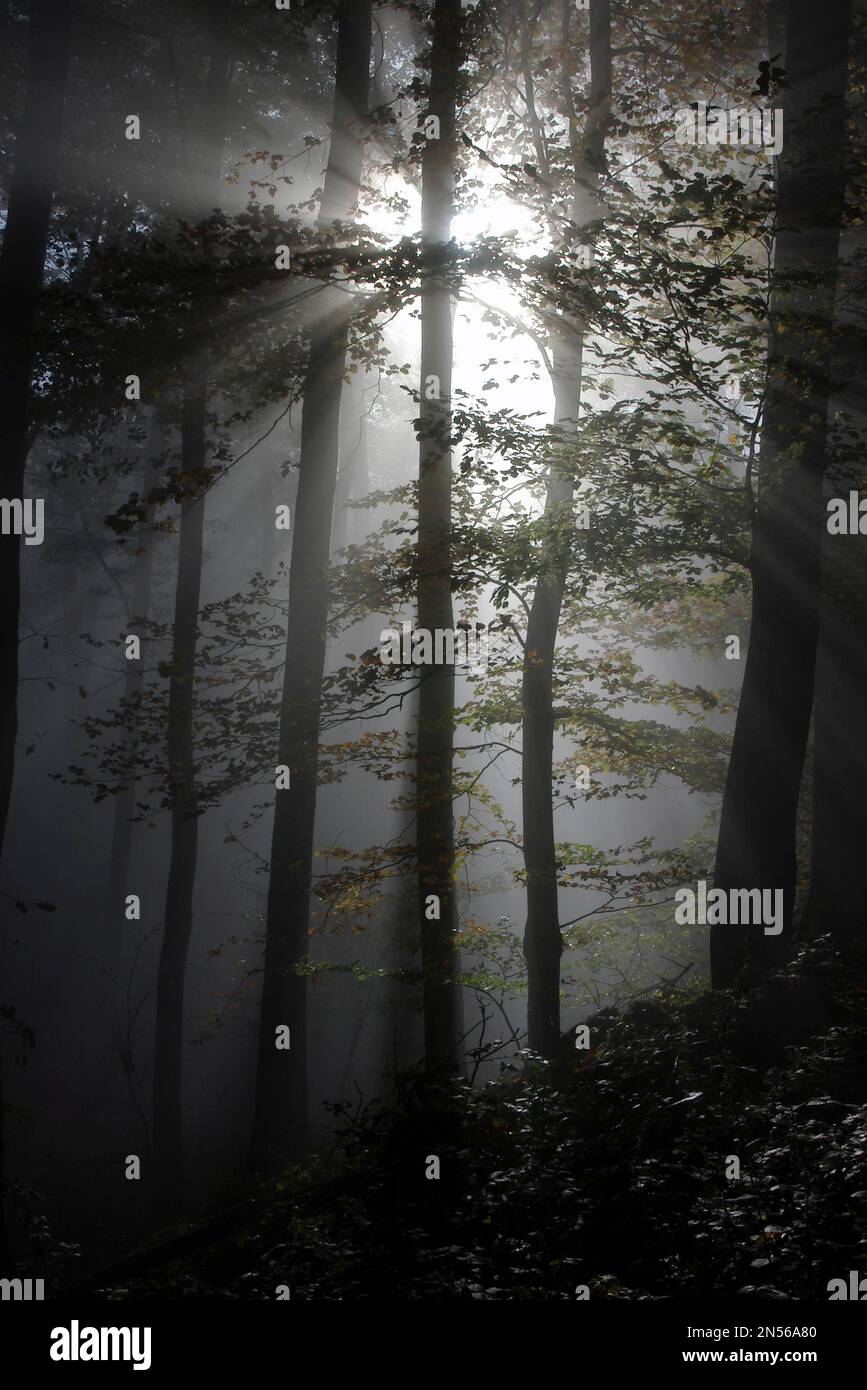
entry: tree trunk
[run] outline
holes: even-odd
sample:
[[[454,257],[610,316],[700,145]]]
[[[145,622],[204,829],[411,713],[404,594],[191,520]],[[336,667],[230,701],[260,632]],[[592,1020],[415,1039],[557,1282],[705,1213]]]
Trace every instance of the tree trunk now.
[[[831,931],[844,952],[853,956],[867,952],[867,918],[862,861],[867,835],[867,745],[863,737],[867,683],[867,575],[863,535],[824,537],[821,627],[816,665],[812,859],[809,899],[805,915],[810,936]],[[848,496],[848,490],[836,490],[835,496]]]
[[[33,333],[42,283],[62,129],[63,107],[69,60],[69,0],[31,0],[29,28],[29,63],[26,108],[17,140],[0,261],[0,495],[8,500],[24,498],[25,469],[28,450],[30,389],[33,370]],[[0,536],[0,855],[3,848],[15,766],[20,590],[20,537],[13,534]],[[0,1094],[0,1259],[8,1269],[9,1251],[3,1208],[5,1193],[4,1119]]]
[[[553,713],[553,671],[557,636],[575,525],[573,511],[574,485],[572,476],[560,472],[554,463],[549,473],[544,512],[548,529],[528,622],[522,685],[522,805],[527,898],[524,950],[528,976],[527,1018],[529,1047],[547,1058],[557,1057],[560,1046],[560,966],[562,943],[559,921],[558,882],[552,796],[554,720]],[[575,186],[571,219],[577,226],[598,221],[599,208],[594,196],[610,113],[611,79],[610,15],[607,0],[594,0],[589,12],[591,73],[588,114],[583,143],[575,138],[567,56],[563,83],[569,112],[571,143],[575,157]],[[554,422],[563,433],[575,428],[580,406],[584,331],[583,322],[561,315],[550,331],[550,350],[555,401]],[[569,55],[569,11],[564,16],[563,50]]]
[[[0,256],[0,497],[23,500],[28,439],[30,391],[33,366],[33,331],[43,276],[62,127],[63,106],[69,59],[69,0],[31,0],[27,103],[16,145],[6,224]],[[13,534],[0,536],[0,848],[2,852],[14,771],[17,724],[18,637],[20,594],[20,537]]]
[[[205,499],[202,494],[183,506],[180,528],[169,702],[168,754],[171,807],[171,844],[164,928],[157,978],[154,1067],[154,1148],[158,1187],[164,1199],[176,1196],[182,1184],[182,1094],[184,982],[193,915],[193,897],[197,863],[198,805],[194,746],[194,685],[200,591]],[[207,379],[205,358],[203,354],[184,366],[181,444],[183,474],[196,478],[204,468]]]
[[[461,0],[435,0],[428,114],[439,119],[439,138],[427,139],[422,166],[421,388],[420,393],[419,447],[417,627],[433,634],[436,629],[453,630],[451,530],[452,522],[451,386],[453,348],[449,256],[454,198],[457,82],[461,59]],[[418,881],[423,977],[425,1057],[428,1067],[436,1067],[451,1057],[460,1037],[462,1012],[456,947],[457,915],[454,880],[453,765],[455,673],[453,665],[420,666],[416,781]],[[438,898],[438,909],[429,901]]]
[[[560,613],[565,587],[572,526],[573,481],[552,469],[546,492],[544,518],[551,530],[545,544],[542,559],[543,571],[536,585],[528,621],[522,685],[522,788],[523,850],[527,884],[527,914],[524,936],[524,952],[528,976],[527,1019],[529,1047],[546,1057],[555,1057],[560,1041],[560,964],[562,945],[559,922],[558,883],[552,794],[554,721],[553,712],[553,668]],[[578,325],[572,332],[564,325],[559,337],[552,341],[552,363],[555,397],[554,423],[564,429],[576,419],[579,406],[583,344],[583,333]]]
[[[290,768],[290,786],[275,793],[254,1114],[249,1165],[263,1171],[307,1147],[309,1140],[306,1051],[306,980],[295,968],[307,953],[318,771],[319,726],[329,604],[327,573],[339,449],[339,415],[350,320],[354,309],[343,305],[312,331],[303,398],[298,489],[293,527],[285,669],[276,763]],[[332,135],[319,218],[320,228],[351,219],[358,199],[364,144],[357,122],[367,113],[371,43],[371,8],[367,0],[343,0],[339,14],[336,80]],[[289,1027],[289,1049],[277,1049],[278,1028]]]
[[[157,1186],[161,1201],[176,1202],[183,1190],[183,1038],[185,973],[192,926],[198,840],[198,801],[194,740],[194,690],[206,485],[206,435],[208,380],[207,307],[202,305],[193,326],[203,345],[186,356],[182,370],[182,413],[181,436],[182,470],[190,497],[182,506],[169,702],[168,756],[171,809],[171,844],[164,927],[157,979],[154,1066],[154,1150]],[[208,195],[218,196],[217,181],[224,138],[230,67],[221,29],[224,0],[216,0],[211,9],[210,55],[202,131],[191,143],[191,172],[199,217],[209,214]]]
[[[337,478],[331,548],[334,554],[346,546],[355,532],[353,521],[360,514],[349,507],[350,500],[363,497],[368,489],[368,471],[367,416],[364,412],[364,393],[362,380],[356,396],[358,416],[352,419],[349,430],[343,433],[343,463]]]
[[[867,685],[867,563],[863,535],[829,535],[823,535],[821,608],[814,697],[812,848],[809,898],[799,933],[812,937],[831,931],[845,954],[862,957],[867,947],[867,902],[860,859],[867,839],[867,742],[859,735],[864,726]],[[855,438],[843,436],[837,442],[840,453],[827,471],[824,490],[826,498],[846,498],[860,488],[867,431],[859,378],[865,340],[861,320],[861,305],[856,301],[838,316],[842,342],[834,364],[836,400],[847,429],[859,431]],[[863,227],[849,229],[841,261],[843,276],[851,285],[866,247]]]
[[[766,936],[761,926],[714,926],[711,931],[711,967],[714,987],[730,986],[745,968],[758,973],[786,960],[790,947],[797,873],[796,838],[798,800],[812,703],[818,624],[820,553],[827,522],[822,492],[825,455],[839,233],[844,190],[844,127],[849,11],[847,0],[833,0],[819,11],[806,0],[790,0],[787,40],[787,77],[792,86],[783,97],[785,143],[781,157],[771,318],[773,326],[763,424],[759,482],[751,549],[753,605],[749,646],[723,803],[715,875],[717,888],[783,889],[785,909],[782,933]]]
[[[138,737],[134,733],[126,739],[125,763],[132,770],[124,788],[114,800],[111,848],[109,864],[109,881],[104,914],[104,945],[103,964],[106,968],[121,958],[125,918],[123,910],[125,897],[131,890],[129,877],[131,861],[136,792],[134,770]],[[142,641],[141,661],[127,661],[124,682],[124,704],[128,710],[140,699],[143,689],[144,640],[141,634],[150,606],[155,537],[150,529],[155,509],[151,504],[144,519],[135,557],[133,585],[127,632],[137,634]],[[153,417],[148,446],[149,456],[144,467],[141,481],[142,495],[146,496],[158,482],[160,471],[161,420],[158,411]]]
[[[6,1199],[5,1164],[5,1122],[3,1092],[3,1067],[2,1056],[0,1056],[0,1268],[9,1269],[11,1265],[11,1247],[5,1213]]]

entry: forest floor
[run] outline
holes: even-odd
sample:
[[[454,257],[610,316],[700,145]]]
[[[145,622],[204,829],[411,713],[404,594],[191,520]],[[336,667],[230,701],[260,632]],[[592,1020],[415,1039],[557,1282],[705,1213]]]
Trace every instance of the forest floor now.
[[[867,981],[843,969],[826,939],[800,949],[789,970],[754,991],[708,993],[688,1003],[650,999],[590,1021],[592,1051],[572,1053],[559,1064],[504,1065],[500,1079],[473,1091],[464,1081],[432,1086],[420,1073],[397,1077],[395,1098],[345,1119],[337,1148],[249,1191],[211,1218],[173,1233],[89,1285],[99,1296],[114,1299],[198,1297],[274,1300],[281,1285],[300,1300],[575,1300],[582,1284],[591,1295],[625,1299],[750,1297],[827,1300],[827,1281],[867,1267]],[[425,1177],[431,1154],[439,1158],[440,1178]]]

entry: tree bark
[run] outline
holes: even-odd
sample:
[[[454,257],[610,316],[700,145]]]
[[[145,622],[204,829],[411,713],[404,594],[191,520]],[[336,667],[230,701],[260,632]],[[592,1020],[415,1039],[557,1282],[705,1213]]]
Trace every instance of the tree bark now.
[[[42,284],[62,128],[63,107],[69,60],[69,0],[30,0],[28,89],[25,113],[17,139],[0,263],[0,495],[7,499],[23,499],[28,441],[30,396],[34,357],[33,334]],[[14,771],[17,728],[18,635],[20,599],[20,538],[12,534],[0,537],[0,848],[2,852]]]
[[[22,125],[17,137],[0,262],[0,495],[7,499],[23,499],[28,448],[30,394],[34,360],[33,335],[42,285],[62,130],[63,109],[69,62],[69,0],[31,0],[29,24],[29,63],[26,105]],[[15,765],[20,594],[20,536],[0,535],[0,856],[3,850]],[[5,1182],[4,1123],[0,1093],[0,1258],[8,1268],[9,1248],[4,1214]]]
[[[352,522],[359,516],[349,505],[350,501],[364,496],[368,489],[368,467],[367,416],[364,412],[364,400],[363,383],[359,383],[359,390],[353,394],[353,402],[357,403],[358,411],[357,418],[353,418],[347,431],[342,432],[342,448],[343,462],[337,478],[331,548],[334,554],[350,543],[350,535],[356,534]]]
[[[106,968],[121,957],[124,925],[124,897],[131,891],[129,875],[131,862],[136,791],[136,778],[132,770],[126,784],[114,800],[108,888],[104,913],[104,944],[103,964]],[[154,552],[154,535],[149,529],[156,511],[151,504],[145,516],[135,558],[133,584],[127,631],[138,635],[142,641],[142,660],[126,662],[123,699],[126,708],[131,710],[143,692],[144,643],[142,629],[149,613]],[[149,456],[145,463],[141,481],[142,495],[146,496],[157,483],[159,476],[159,449],[162,439],[160,413],[155,411],[148,442]],[[128,736],[124,757],[127,767],[134,770],[138,737],[134,733]]]
[[[11,1262],[11,1247],[5,1213],[6,1201],[5,1158],[5,1135],[6,1129],[4,1111],[3,1088],[3,1061],[0,1055],[0,1262],[4,1269],[9,1269]]]
[[[543,516],[548,529],[528,622],[522,685],[522,806],[527,899],[524,948],[528,979],[527,1018],[529,1047],[548,1059],[557,1057],[560,1046],[560,966],[562,947],[559,916],[557,863],[552,796],[554,720],[553,713],[553,671],[557,636],[575,525],[573,477],[551,466]],[[599,208],[594,195],[603,153],[611,99],[610,9],[607,0],[593,0],[589,13],[590,62],[591,68],[588,115],[583,141],[577,140],[569,86],[569,13],[564,11],[563,32],[564,66],[563,84],[575,162],[571,221],[578,225],[599,221]],[[551,373],[555,399],[554,422],[562,432],[574,431],[580,405],[584,337],[584,322],[561,314],[550,330]]]
[[[457,85],[461,58],[461,0],[435,0],[428,114],[439,119],[439,137],[427,139],[422,165],[421,374],[419,440],[417,627],[424,631],[453,630],[451,529],[452,523],[451,384],[453,349],[449,247],[454,199]],[[454,880],[453,767],[455,671],[450,665],[420,667],[416,779],[418,883],[422,957],[425,1059],[431,1069],[452,1057],[460,1035],[462,1011],[456,946],[457,916]],[[438,898],[438,911],[428,900]]]
[[[792,86],[783,95],[784,146],[781,154],[767,391],[765,400],[759,479],[751,547],[753,606],[748,652],[723,803],[715,873],[716,887],[782,889],[785,907],[783,932],[765,936],[762,926],[714,926],[711,931],[711,966],[714,988],[732,985],[745,970],[752,976],[785,961],[790,950],[797,873],[796,848],[797,809],[813,696],[819,605],[820,552],[827,523],[822,493],[830,383],[834,305],[841,214],[845,187],[844,126],[849,18],[848,0],[833,0],[819,11],[806,0],[790,0],[787,39],[787,77]]]
[[[812,847],[809,896],[799,934],[813,937],[831,931],[844,954],[861,958],[867,950],[867,896],[864,891],[861,857],[867,837],[867,743],[859,734],[864,725],[867,684],[867,557],[863,535],[829,535],[822,537],[822,590],[814,701]],[[846,498],[861,485],[867,428],[859,378],[866,344],[859,301],[838,314],[840,342],[833,369],[837,387],[834,405],[839,408],[847,431],[858,431],[854,438],[846,433],[836,439],[837,453],[826,474],[824,494],[826,498]],[[841,275],[852,285],[865,249],[864,228],[849,228],[841,258]]]
[[[198,840],[198,801],[194,743],[194,686],[203,542],[204,494],[184,503],[180,526],[168,719],[168,756],[171,809],[171,844],[164,927],[157,977],[154,1066],[154,1152],[159,1194],[166,1200],[178,1196],[182,1183],[183,1109],[182,1102],[184,991],[187,956],[192,928]],[[181,443],[183,473],[193,478],[200,476],[205,464],[205,434],[207,395],[207,366],[202,354],[184,365]]]
[[[273,1169],[285,1158],[303,1151],[309,1144],[307,1082],[306,981],[296,968],[307,953],[319,755],[319,730],[329,602],[327,574],[339,450],[339,417],[350,322],[354,309],[343,304],[312,331],[303,398],[298,489],[293,526],[285,668],[276,764],[290,768],[290,787],[276,791],[266,923],[266,937],[253,1124],[249,1164],[253,1171]],[[343,0],[339,12],[336,79],[332,134],[318,225],[322,228],[353,217],[359,192],[364,140],[357,121],[367,114],[372,25],[369,0]],[[277,1049],[278,1028],[289,1027],[290,1048]]]
[[[811,937],[830,931],[846,955],[863,956],[867,950],[867,915],[862,858],[867,837],[867,747],[861,733],[865,725],[865,693],[867,689],[867,571],[863,536],[824,536],[821,625],[817,658],[814,709],[813,820],[810,889],[804,925]],[[848,488],[835,491],[836,496],[848,496]]]
[[[180,530],[169,703],[168,754],[171,809],[171,844],[164,927],[157,978],[154,1065],[154,1154],[158,1195],[164,1203],[176,1202],[183,1190],[183,1039],[185,970],[193,922],[193,900],[197,863],[199,809],[194,740],[194,691],[207,471],[206,438],[208,383],[207,306],[201,303],[193,325],[203,346],[188,353],[182,365],[181,465],[189,495],[182,508]],[[223,36],[224,0],[214,0],[211,9],[210,53],[202,130],[191,141],[191,174],[199,217],[209,215],[208,196],[215,196],[224,137],[231,64]]]

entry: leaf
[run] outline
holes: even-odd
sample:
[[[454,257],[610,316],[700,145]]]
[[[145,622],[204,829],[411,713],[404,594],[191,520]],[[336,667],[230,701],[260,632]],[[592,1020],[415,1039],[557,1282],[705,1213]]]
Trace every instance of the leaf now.
[[[692,1102],[704,1095],[702,1091],[692,1091],[677,1101],[668,1106],[667,1108],[675,1108],[681,1105]]]

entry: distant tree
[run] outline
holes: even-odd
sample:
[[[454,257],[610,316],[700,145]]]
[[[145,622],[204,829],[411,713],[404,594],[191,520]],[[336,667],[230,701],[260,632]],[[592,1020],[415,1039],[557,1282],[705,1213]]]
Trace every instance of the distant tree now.
[[[135,809],[135,776],[128,778],[114,802],[112,831],[105,905],[102,959],[106,969],[111,970],[120,955],[119,908],[128,889],[132,856]],[[141,659],[126,661],[123,702],[129,708],[140,700],[144,685],[144,663],[146,656],[144,629],[150,615],[155,549],[155,503],[146,504],[141,532],[137,539],[126,633],[136,635],[142,644]],[[146,496],[158,485],[162,452],[166,447],[167,420],[166,410],[154,410],[150,423],[141,478],[141,494]],[[130,743],[127,759],[131,765],[135,763],[137,730],[133,724],[128,733]]]
[[[202,565],[205,494],[209,479],[207,448],[209,334],[208,311],[199,296],[192,297],[191,328],[182,339],[181,467],[189,493],[181,508],[168,718],[168,756],[171,809],[171,844],[164,925],[157,979],[154,1062],[154,1154],[159,1192],[166,1199],[178,1198],[183,1172],[183,1063],[184,987],[193,913],[197,859],[199,806],[194,748],[194,689]],[[208,41],[209,55],[203,107],[189,139],[189,165],[197,218],[208,217],[209,203],[219,197],[221,159],[225,135],[231,59],[226,43],[224,0],[210,0]],[[207,264],[208,255],[206,242],[201,253]]]

